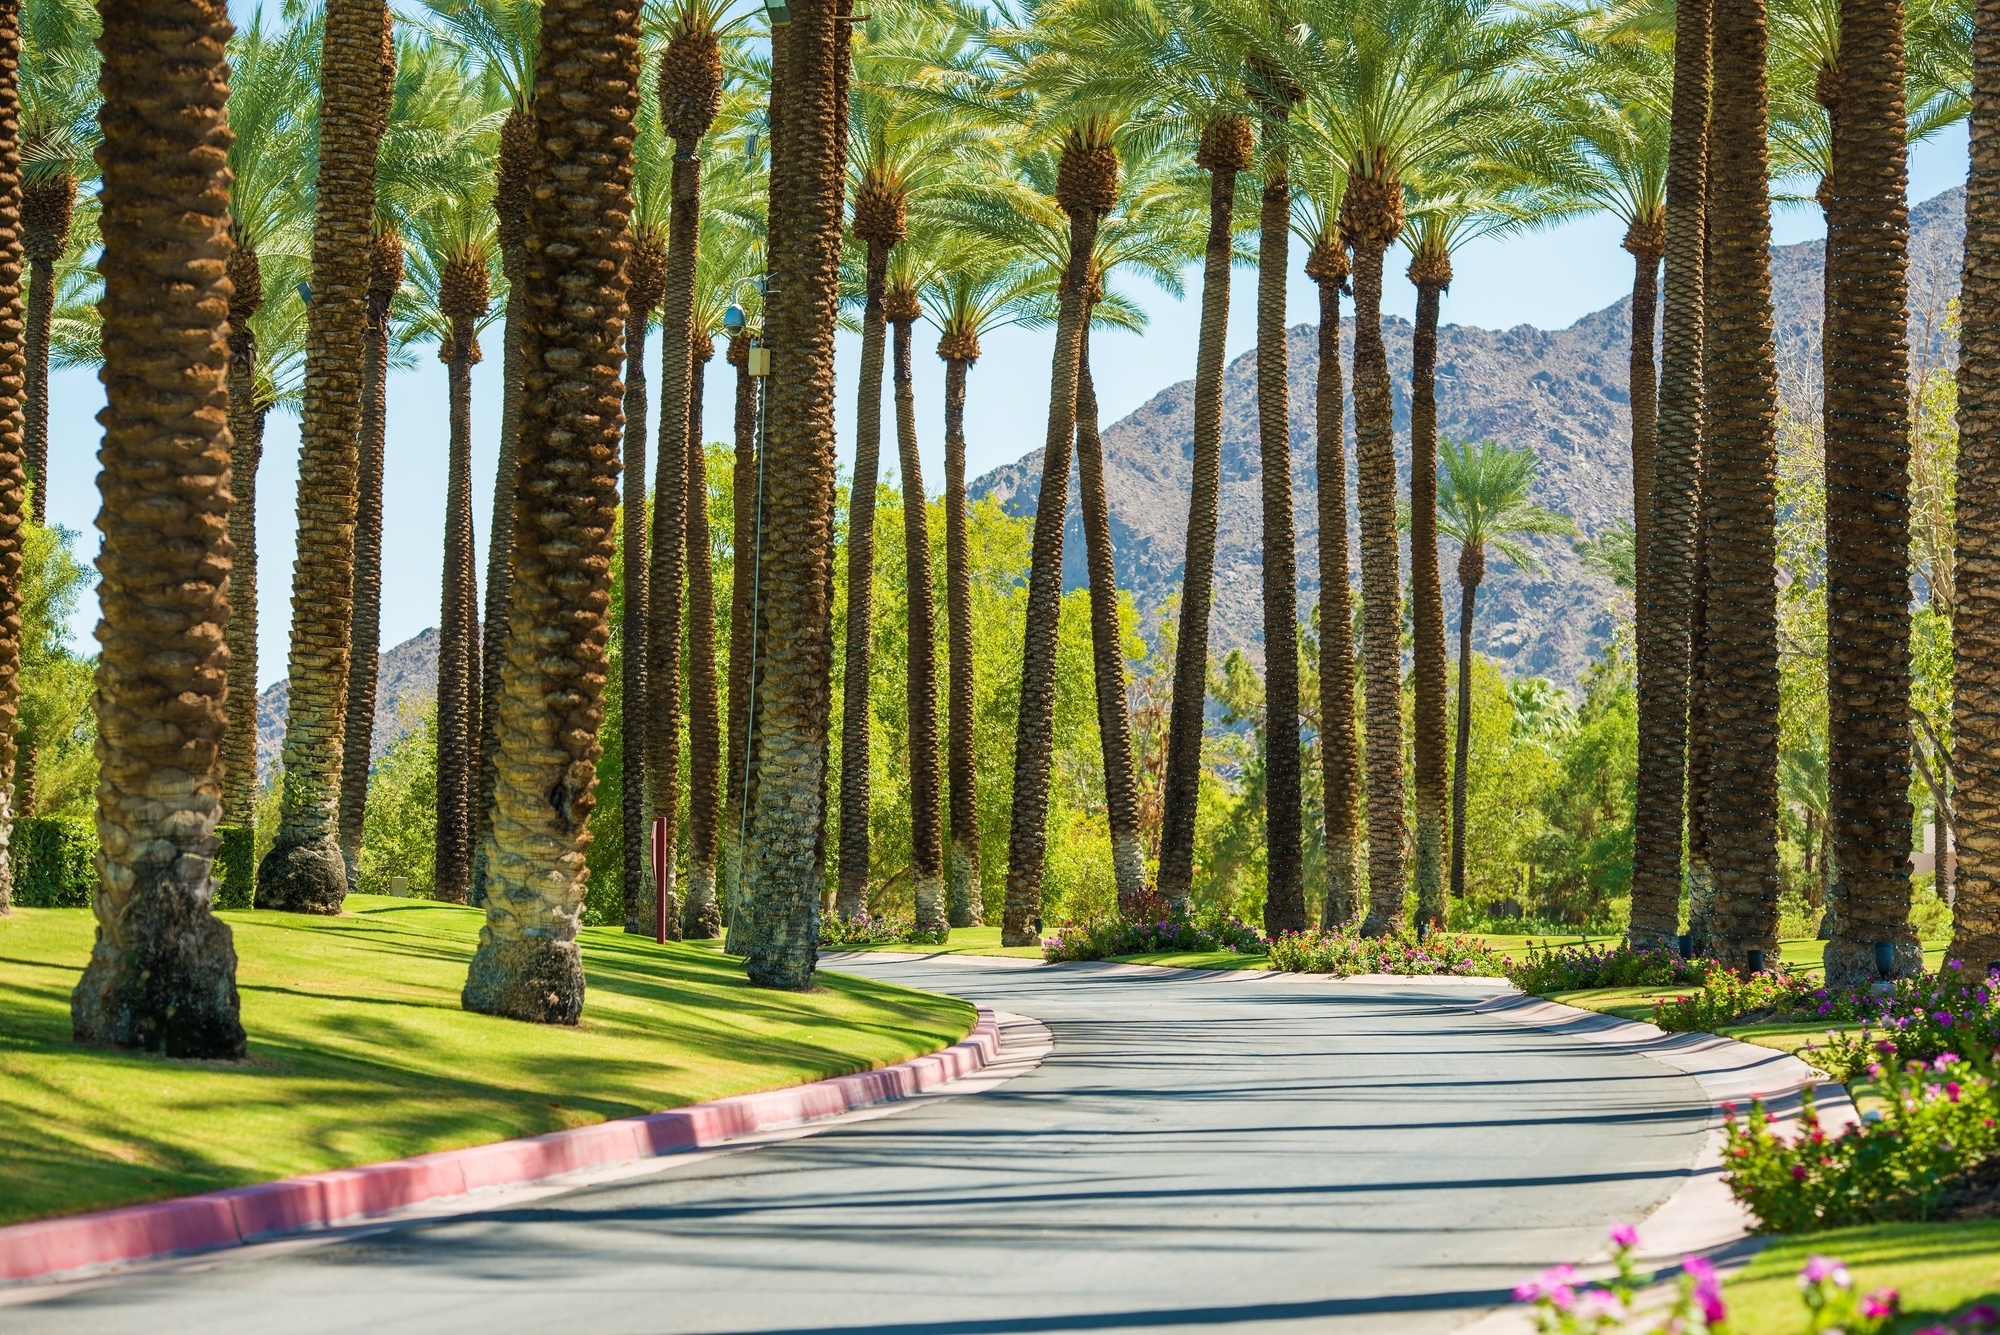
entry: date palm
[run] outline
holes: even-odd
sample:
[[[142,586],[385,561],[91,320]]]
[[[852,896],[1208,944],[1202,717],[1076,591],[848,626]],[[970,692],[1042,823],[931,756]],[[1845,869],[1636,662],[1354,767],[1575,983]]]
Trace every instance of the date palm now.
[[[298,551],[294,574],[288,723],[284,746],[280,823],[273,846],[258,869],[257,905],[297,912],[338,913],[348,879],[337,836],[353,604],[354,534],[365,334],[374,235],[376,158],[388,117],[394,74],[389,15],[383,0],[331,0],[325,15],[307,366],[300,449]]]
[[[97,668],[99,888],[92,901],[98,924],[91,958],[72,997],[73,1032],[80,1041],[144,1048],[179,1057],[235,1059],[245,1055],[231,933],[210,911],[228,663],[220,628],[228,619],[227,263],[227,10],[219,0],[109,0],[101,7],[105,100],[98,158],[103,184],[103,418],[100,660]],[[15,31],[11,8],[0,22],[0,47],[12,63]]]
[[[630,209],[631,150],[640,71],[637,0],[545,0],[540,38],[528,209],[531,248],[522,286],[529,314],[520,360],[525,374],[518,462],[519,505],[503,683],[496,807],[488,857],[486,921],[462,997],[467,1009],[533,1022],[575,1024],[583,1008],[584,978],[576,934],[584,890],[587,825],[594,801],[621,435],[620,406]]]
[[[1293,205],[1293,231],[1309,248],[1304,270],[1317,289],[1319,312],[1315,423],[1318,528],[1320,742],[1322,783],[1324,888],[1320,923],[1329,929],[1346,927],[1358,914],[1361,900],[1357,823],[1363,783],[1355,727],[1353,612],[1351,597],[1343,384],[1339,298],[1350,273],[1348,253],[1337,223],[1345,180],[1339,163],[1328,155],[1309,151],[1299,155]]]
[[[31,515],[37,524],[46,523],[49,341],[55,294],[55,269],[68,247],[79,186],[95,181],[96,171],[92,157],[98,136],[98,18],[94,7],[80,0],[39,0],[22,8],[19,69],[19,137],[22,168],[22,245],[27,264],[25,462],[31,489]],[[29,785],[16,784],[25,797]]]
[[[411,220],[412,322],[416,336],[435,342],[447,367],[450,414],[436,705],[437,775],[436,896],[449,902],[466,903],[470,895],[479,703],[478,589],[471,484],[472,428],[471,367],[481,358],[479,336],[489,321],[498,252],[489,185],[460,199],[441,199]]]
[[[1542,564],[1521,538],[1574,533],[1571,520],[1529,499],[1538,462],[1533,450],[1508,448],[1491,442],[1463,443],[1444,440],[1441,447],[1442,476],[1437,491],[1439,535],[1459,545],[1458,577],[1461,597],[1459,636],[1458,690],[1451,815],[1450,891],[1453,898],[1464,897],[1466,813],[1471,722],[1472,644],[1477,590],[1485,574],[1488,548],[1525,574],[1539,573]]]
[[[833,554],[833,356],[847,148],[849,0],[797,0],[773,41],[769,288],[763,323],[772,353],[762,510],[764,541],[757,555],[762,591],[755,634],[756,715],[748,729],[755,738],[740,884],[753,888],[736,907],[752,984],[797,990],[811,986],[817,955],[824,844],[831,674],[831,562]]]
[[[1195,375],[1193,475],[1177,638],[1159,870],[1159,889],[1171,902],[1184,903],[1192,887],[1196,812],[1204,728],[1214,553],[1220,489],[1223,372],[1238,178],[1252,163],[1254,140],[1244,80],[1246,41],[1234,8],[1181,0],[1147,0],[1143,3],[1079,0],[1040,11],[1053,48],[1033,68],[1033,85],[1053,102],[1084,113],[1129,118],[1137,135],[1194,144],[1194,163],[1209,174],[1209,211]]]
[[[256,554],[256,488],[266,417],[274,403],[266,338],[275,319],[295,328],[303,311],[297,288],[309,278],[312,193],[299,187],[301,177],[311,179],[322,23],[316,14],[270,31],[261,14],[231,40],[229,202],[232,239],[230,331],[229,418],[232,443],[230,537],[235,551],[231,579],[228,641],[233,688],[227,698],[228,725],[223,750],[223,820],[237,826],[253,823],[257,781],[258,574]]]
[[[420,24],[435,40],[458,53],[471,73],[491,82],[507,105],[493,162],[495,211],[502,266],[509,293],[502,353],[502,396],[499,446],[488,548],[481,639],[480,736],[475,821],[472,903],[484,903],[488,837],[491,833],[497,772],[499,701],[513,567],[513,526],[517,492],[517,450],[523,377],[519,354],[527,316],[513,307],[527,259],[527,174],[534,143],[531,110],[542,9],[541,0],[427,0]]]
[[[1510,105],[1503,74],[1518,53],[1519,35],[1501,25],[1487,0],[1303,0],[1290,26],[1267,33],[1262,47],[1284,62],[1313,105],[1304,122],[1315,128],[1305,151],[1326,154],[1343,168],[1347,182],[1338,223],[1351,249],[1357,326],[1354,359],[1359,511],[1361,516],[1369,906],[1362,930],[1373,935],[1395,930],[1403,914],[1405,824],[1402,761],[1399,557],[1396,540],[1393,411],[1380,319],[1382,267],[1386,250],[1404,229],[1406,185],[1464,153],[1467,126],[1507,121]]]
[[[951,927],[978,927],[984,919],[976,781],[974,639],[966,484],[965,406],[969,373],[981,354],[981,335],[1038,319],[1034,298],[1045,285],[1036,267],[1014,248],[984,244],[967,238],[941,256],[923,295],[930,318],[939,330],[938,355],[945,364],[945,414],[944,501],[946,532],[947,680],[946,772],[949,819],[945,916]]]

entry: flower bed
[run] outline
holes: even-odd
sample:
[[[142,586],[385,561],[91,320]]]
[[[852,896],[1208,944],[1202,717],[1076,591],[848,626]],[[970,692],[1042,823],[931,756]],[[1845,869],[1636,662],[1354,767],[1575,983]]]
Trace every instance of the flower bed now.
[[[2000,1048],[2000,1002],[1992,979],[1972,978],[1948,962],[1946,970],[1899,980],[1890,988],[1815,990],[1801,1000],[1806,1016],[1859,1026],[1829,1033],[1826,1042],[1814,1045],[1813,1054],[1842,1079],[1858,1079],[1880,1056],[1882,1043],[1889,1042],[1898,1061],[1930,1060],[1946,1053],[1962,1054],[1984,1069],[1990,1069],[1995,1048]]]
[[[1530,947],[1527,958],[1511,965],[1507,977],[1524,992],[1536,995],[1607,987],[1662,987],[1706,984],[1722,967],[1710,959],[1683,960],[1676,952],[1662,948],[1636,950],[1623,943],[1612,946]]]
[[[1173,909],[1157,896],[1150,896],[1127,909],[1066,921],[1044,937],[1043,956],[1050,963],[1097,960],[1115,956],[1175,952],[1261,953],[1264,943],[1257,930],[1234,919],[1219,908],[1199,908],[1191,912]]]
[[[1286,971],[1327,974],[1343,977],[1365,974],[1391,974],[1415,976],[1506,976],[1512,966],[1511,960],[1476,938],[1435,932],[1420,942],[1413,932],[1377,938],[1362,937],[1349,931],[1332,931],[1316,928],[1300,933],[1285,933],[1269,943],[1272,967]]]

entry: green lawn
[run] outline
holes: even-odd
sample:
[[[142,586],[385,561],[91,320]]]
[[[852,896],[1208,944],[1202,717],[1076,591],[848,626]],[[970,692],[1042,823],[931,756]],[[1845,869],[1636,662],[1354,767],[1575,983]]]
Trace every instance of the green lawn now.
[[[1271,966],[1268,956],[1226,951],[1183,951],[1146,953],[1111,957],[1116,962],[1131,963],[1191,969],[1252,970],[1269,970]]]
[[[949,940],[942,945],[908,942],[838,948],[860,951],[875,951],[928,954],[958,954],[1040,959],[1043,953],[1039,947],[1003,947],[1000,943],[1001,927],[993,926],[951,929]]]
[[[1891,1224],[1856,1227],[1795,1238],[1779,1238],[1754,1258],[1746,1270],[1725,1285],[1730,1329],[1764,1335],[1804,1335],[1808,1328],[1795,1276],[1810,1255],[1823,1254],[1846,1262],[1860,1291],[1890,1286],[1900,1291],[1905,1316],[1894,1328],[1903,1334],[1957,1313],[1978,1300],[2000,1303],[2000,1220],[1943,1224]]]
[[[464,1012],[458,997],[483,915],[476,910],[386,897],[350,896],[346,915],[330,920],[247,910],[221,913],[234,930],[250,1059],[244,1063],[184,1062],[72,1044],[68,1001],[93,938],[89,911],[19,909],[0,925],[0,1223],[96,1209],[527,1135],[894,1063],[957,1041],[974,1023],[966,1002],[832,973],[809,995],[751,989],[738,963],[702,946],[662,945],[603,927],[581,933],[589,992],[582,1024],[572,1029],[534,1026]]]

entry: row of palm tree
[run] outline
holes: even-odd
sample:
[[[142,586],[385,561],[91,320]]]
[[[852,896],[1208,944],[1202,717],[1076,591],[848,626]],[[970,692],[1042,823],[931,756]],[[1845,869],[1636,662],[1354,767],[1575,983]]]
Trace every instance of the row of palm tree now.
[[[396,307],[408,288],[428,310],[454,396],[445,542],[439,883],[488,915],[466,1005],[533,1021],[574,1022],[583,1003],[575,939],[602,710],[607,624],[624,471],[627,927],[714,933],[725,898],[752,979],[779,988],[811,982],[821,905],[830,768],[835,545],[832,338],[857,288],[863,360],[850,514],[836,913],[864,907],[868,880],[866,776],[874,507],[885,361],[891,363],[912,591],[929,591],[927,515],[910,390],[913,325],[928,312],[957,391],[947,395],[947,725],[939,728],[934,608],[912,596],[910,757],[917,917],[925,930],[974,920],[962,405],[980,334],[1008,322],[1054,329],[1047,432],[1030,573],[1002,940],[1038,934],[1070,453],[1079,456],[1089,546],[1106,785],[1121,896],[1145,890],[1088,331],[1132,321],[1108,282],[1121,265],[1169,284],[1202,259],[1192,484],[1157,876],[1160,892],[1184,903],[1190,891],[1217,521],[1222,351],[1231,272],[1254,198],[1264,468],[1269,931],[1305,927],[1297,633],[1284,313],[1290,235],[1309,245],[1321,325],[1321,580],[1337,610],[1348,587],[1338,297],[1351,287],[1361,577],[1359,675],[1338,630],[1323,645],[1321,716],[1362,723],[1328,729],[1323,922],[1395,930],[1412,883],[1420,917],[1441,916],[1451,849],[1434,349],[1453,254],[1467,241],[1600,207],[1619,213],[1634,258],[1634,480],[1642,695],[1642,789],[1634,938],[1670,934],[1685,876],[1705,947],[1728,961],[1776,946],[1767,51],[1762,0],[1504,11],[1487,0],[1057,0],[994,15],[916,0],[862,21],[845,0],[799,0],[767,27],[721,1],[437,0],[426,39],[398,43],[381,0],[335,0],[237,48],[274,62],[262,119],[246,104],[241,204],[218,146],[227,21],[197,4],[106,7],[98,45],[107,517],[117,488],[162,485],[138,456],[125,466],[111,442],[177,450],[179,484],[216,478],[199,502],[210,518],[136,556],[132,544],[195,521],[125,504],[106,536],[101,956],[78,1032],[192,1051],[229,1040],[219,992],[228,933],[204,913],[205,849],[228,786],[246,812],[248,729],[224,726],[223,637],[148,667],[147,638],[170,635],[120,562],[179,562],[165,607],[244,646],[253,532],[214,463],[253,485],[262,413],[281,400],[266,333],[298,336],[299,561],[278,840],[259,872],[258,903],[336,912],[346,892],[364,803],[377,618],[384,377],[398,351]],[[1829,480],[1848,498],[1831,533],[1834,847],[1843,882],[1829,963],[1850,973],[1885,938],[1911,950],[1897,824],[1908,825],[1899,450],[1904,152],[1915,104],[1928,124],[1972,103],[1969,63],[1909,60],[1895,0],[1845,0],[1815,77],[1829,118]],[[718,308],[762,269],[754,329],[737,320],[737,584],[724,764],[700,446],[700,393]],[[1387,251],[1400,240],[1417,290],[1408,599],[1415,629],[1414,802],[1405,801],[1401,610],[1392,393],[1380,326]],[[467,386],[493,292],[507,316],[500,463],[483,616],[475,616]],[[686,895],[675,877],[673,839],[649,869],[641,811],[675,829],[679,803],[680,663],[692,661]],[[113,166],[182,153],[201,173],[176,177],[178,218],[215,218],[213,237],[116,188]],[[217,370],[173,388],[198,433],[120,395],[175,341],[178,363]],[[181,265],[189,309],[169,327],[116,289],[150,264]],[[200,966],[134,972],[130,925],[164,913]],[[662,340],[651,508],[645,498],[644,330],[656,301]],[[311,155],[309,199],[257,198],[262,149]],[[144,145],[132,98],[187,97],[176,143]],[[750,244],[731,246],[702,192],[715,171],[756,202],[736,206]],[[1666,257],[1664,381],[1653,429],[1651,291]],[[133,53],[187,32],[208,45],[164,74]],[[1951,16],[1908,25],[1911,50],[1963,35]],[[703,168],[727,138],[751,169]],[[1460,583],[1468,602],[1479,581],[1468,531]]]

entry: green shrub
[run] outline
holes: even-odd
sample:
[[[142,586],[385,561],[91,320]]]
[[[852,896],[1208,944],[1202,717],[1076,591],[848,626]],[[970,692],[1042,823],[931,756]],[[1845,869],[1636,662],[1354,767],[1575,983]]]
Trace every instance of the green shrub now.
[[[1755,1022],[1804,1009],[1809,991],[1803,981],[1779,971],[1767,971],[1745,976],[1717,968],[1699,991],[1654,1003],[1653,1024],[1668,1032],[1713,1032],[1726,1025]]]
[[[93,822],[80,816],[29,819],[15,826],[11,846],[15,871],[15,902],[26,907],[89,907],[97,882],[95,863],[97,841]]]
[[[1329,974],[1340,977],[1374,974],[1500,977],[1508,972],[1513,962],[1479,939],[1435,932],[1420,942],[1413,931],[1392,937],[1372,938],[1314,927],[1303,933],[1285,933],[1269,943],[1272,967],[1284,971]]]
[[[1703,985],[1721,967],[1707,959],[1683,960],[1670,949],[1635,949],[1626,944],[1541,949],[1531,942],[1528,957],[1508,968],[1508,977],[1524,993],[1546,995],[1550,993],[1611,987]]]
[[[219,844],[213,867],[215,886],[214,908],[223,909],[252,908],[254,897],[256,863],[255,854],[255,828],[247,825],[224,825],[218,827]]]
[[[1255,929],[1232,918],[1218,905],[1199,906],[1190,911],[1175,909],[1155,892],[1122,910],[1115,909],[1064,922],[1043,940],[1044,958],[1051,963],[1096,960],[1118,955],[1178,952],[1261,953],[1262,941]]]

